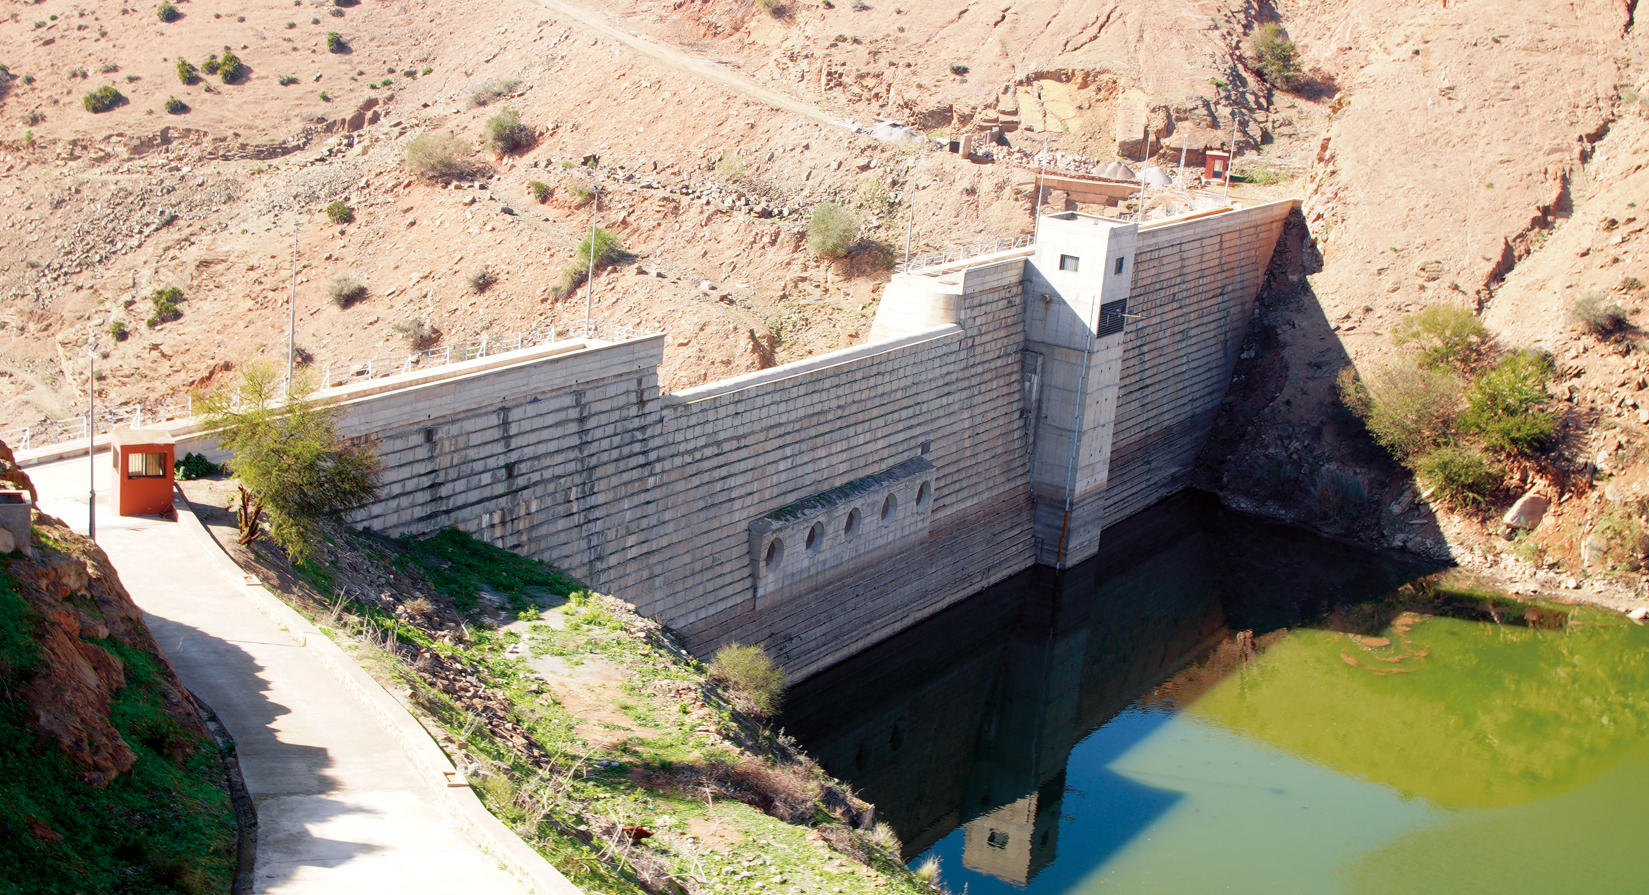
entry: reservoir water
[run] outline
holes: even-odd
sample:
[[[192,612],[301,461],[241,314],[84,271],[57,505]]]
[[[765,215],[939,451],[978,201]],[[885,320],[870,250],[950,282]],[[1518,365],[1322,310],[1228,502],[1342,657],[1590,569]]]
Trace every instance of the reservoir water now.
[[[1035,569],[978,595],[790,689],[783,724],[831,773],[850,782],[899,836],[912,866],[937,857],[944,886],[957,895],[1100,893],[1649,893],[1649,630],[1613,614],[1563,607],[1527,607],[1437,584],[1434,572],[1223,510],[1208,496],[1188,493],[1107,530],[1101,555],[1064,575]]]

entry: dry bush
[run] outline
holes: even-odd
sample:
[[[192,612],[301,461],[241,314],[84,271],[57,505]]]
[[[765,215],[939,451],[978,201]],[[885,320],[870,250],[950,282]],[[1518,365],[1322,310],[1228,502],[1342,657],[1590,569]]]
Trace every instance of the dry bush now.
[[[467,177],[473,173],[474,167],[469,158],[471,149],[462,139],[450,134],[427,134],[416,137],[407,144],[404,164],[407,170],[420,177],[431,180],[449,180]]]
[[[708,669],[708,678],[724,687],[736,705],[756,717],[770,717],[777,714],[782,700],[785,677],[784,671],[758,646],[741,646],[735,642],[718,649]]]
[[[1572,307],[1570,318],[1584,331],[1596,337],[1607,337],[1624,328],[1627,322],[1627,312],[1601,292],[1589,292],[1582,295]]]
[[[328,283],[328,293],[332,301],[340,308],[347,308],[357,301],[365,297],[368,291],[366,285],[362,283],[349,274],[338,274]]]

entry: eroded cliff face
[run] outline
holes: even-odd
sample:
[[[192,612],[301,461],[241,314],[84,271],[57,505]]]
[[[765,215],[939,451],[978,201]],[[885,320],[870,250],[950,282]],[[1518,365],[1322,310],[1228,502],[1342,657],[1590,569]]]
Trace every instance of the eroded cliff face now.
[[[74,761],[85,782],[101,787],[131,768],[138,757],[111,719],[111,700],[128,684],[125,663],[111,650],[123,647],[149,655],[164,671],[154,683],[168,719],[176,727],[153,741],[171,760],[180,762],[210,738],[198,714],[102,551],[54,518],[36,514],[34,558],[13,557],[5,569],[23,603],[22,621],[34,638],[39,657],[20,682],[17,694],[32,712],[36,728]]]
[[[1637,560],[1606,561],[1581,549],[1604,518],[1618,517],[1642,526],[1642,443],[1648,433],[1638,323],[1649,266],[1640,202],[1649,172],[1649,108],[1644,105],[1646,41],[1626,0],[1358,3],[1303,0],[1276,6],[1308,65],[1321,67],[1339,87],[1312,159],[1303,218],[1294,224],[1276,258],[1217,438],[1205,458],[1203,482],[1251,509],[1292,518],[1344,536],[1501,570],[1515,586],[1590,591],[1594,598],[1624,600],[1643,589]],[[1365,374],[1396,359],[1391,329],[1407,315],[1436,304],[1454,304],[1478,313],[1501,347],[1536,347],[1552,352],[1560,365],[1553,393],[1565,422],[1551,451],[1511,465],[1504,492],[1493,505],[1467,513],[1431,506],[1407,472],[1374,445],[1338,399],[1335,376],[1349,364]],[[1626,307],[1634,325],[1602,342],[1579,331],[1569,316],[1576,299],[1592,291]],[[1531,489],[1553,499],[1553,510],[1527,542],[1509,543],[1498,519],[1512,499]],[[1369,512],[1347,514],[1333,492],[1355,476],[1373,497]]]

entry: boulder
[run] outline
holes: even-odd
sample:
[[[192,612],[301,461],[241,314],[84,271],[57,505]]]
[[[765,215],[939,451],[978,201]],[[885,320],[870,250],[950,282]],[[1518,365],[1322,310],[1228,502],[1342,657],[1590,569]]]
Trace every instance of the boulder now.
[[[1503,523],[1513,528],[1531,530],[1538,527],[1550,505],[1550,499],[1531,491],[1521,496],[1504,515]]]

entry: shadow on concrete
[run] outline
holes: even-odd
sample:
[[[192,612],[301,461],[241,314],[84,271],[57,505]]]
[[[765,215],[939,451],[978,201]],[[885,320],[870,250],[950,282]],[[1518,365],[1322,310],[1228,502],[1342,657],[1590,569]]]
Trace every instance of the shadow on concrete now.
[[[145,623],[187,687],[211,707],[233,739],[247,789],[258,808],[257,854],[254,872],[259,892],[284,881],[303,864],[321,862],[331,865],[380,851],[376,845],[324,838],[312,832],[318,826],[345,814],[369,812],[320,797],[343,788],[332,771],[336,763],[327,748],[282,741],[281,721],[292,709],[270,698],[266,668],[240,644],[207,633],[187,624],[145,612]],[[263,648],[302,650],[295,644],[272,644]]]
[[[1072,884],[1125,847],[1182,797],[1179,792],[1142,785],[1100,768],[1150,736],[1176,710],[1252,658],[1255,637],[1286,627],[1333,624],[1351,606],[1370,604],[1433,567],[1419,567],[1225,509],[1211,494],[1187,491],[1108,529],[1097,557],[1062,575],[1040,566],[993,587],[791,688],[781,723],[830,772],[850,782],[901,838],[907,859],[934,848],[955,852],[944,863],[952,890]],[[1064,825],[1082,845],[1057,855],[1067,767],[1074,746],[1089,740],[1079,769],[1086,781],[1083,818]],[[1177,687],[1163,683],[1203,656],[1213,656]]]

